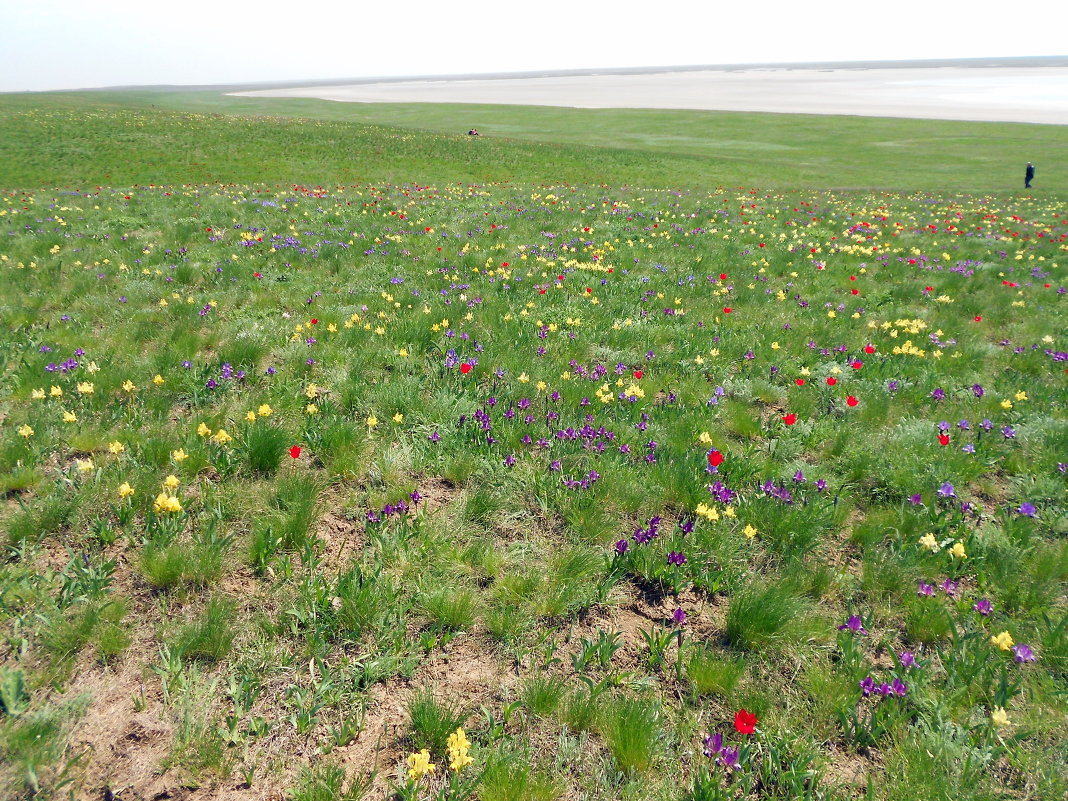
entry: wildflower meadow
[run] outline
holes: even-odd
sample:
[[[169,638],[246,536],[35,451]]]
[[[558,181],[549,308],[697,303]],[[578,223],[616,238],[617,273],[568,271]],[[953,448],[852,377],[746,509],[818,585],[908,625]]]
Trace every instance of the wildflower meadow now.
[[[77,105],[77,101],[0,104],[0,151],[27,156],[0,167],[0,545],[0,794],[5,798],[447,799],[480,801],[790,799],[1056,799],[1068,794],[1068,417],[1068,204],[1058,192],[763,187],[686,173],[693,155],[664,168],[678,180],[657,183],[655,163],[622,181],[637,151],[485,138],[341,122]],[[304,153],[364,153],[332,182],[300,183],[300,162],[257,143],[297,135]],[[150,168],[124,160],[125,146],[155,155],[156,180],[111,178]],[[197,160],[197,148],[230,149],[242,167]],[[612,183],[593,180],[585,158],[595,151]]]

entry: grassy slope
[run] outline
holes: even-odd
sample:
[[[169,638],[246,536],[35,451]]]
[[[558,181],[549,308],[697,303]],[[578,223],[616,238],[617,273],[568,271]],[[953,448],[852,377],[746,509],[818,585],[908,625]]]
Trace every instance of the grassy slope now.
[[[97,182],[280,181],[314,184],[374,180],[428,180],[426,165],[433,163],[433,179],[481,182],[495,180],[600,182],[652,186],[758,186],[778,188],[868,188],[982,193],[1014,191],[1021,186],[1023,164],[1029,160],[1040,165],[1038,192],[1063,192],[1068,186],[1052,165],[1068,163],[1068,142],[1059,126],[798,115],[642,110],[595,110],[508,106],[361,104],[314,100],[234,98],[219,92],[127,91],[0,96],[0,186]],[[150,110],[161,127],[149,136],[139,135],[137,120],[121,126],[98,113],[119,108]],[[20,149],[16,143],[29,128],[47,135],[46,148]],[[239,115],[221,134],[210,117],[187,115]],[[460,133],[474,125],[489,136],[472,142]],[[411,131],[431,132],[441,137],[410,138]],[[162,109],[178,112],[174,117],[158,119]],[[33,118],[11,116],[34,108]],[[313,138],[303,126],[317,125]]]
[[[413,742],[399,686],[451,688],[497,715],[506,700],[523,702],[499,736],[474,715],[479,764],[500,753],[531,765],[547,792],[481,798],[655,799],[677,796],[701,762],[699,736],[744,706],[761,717],[759,797],[795,797],[809,766],[826,771],[816,797],[847,799],[871,774],[878,798],[1060,797],[1064,775],[1063,376],[1036,344],[1064,330],[1061,297],[1032,276],[1036,266],[1061,285],[1063,208],[1047,187],[1035,198],[1010,198],[1016,179],[989,167],[1064,158],[1059,128],[682,113],[480,108],[544,141],[491,137],[474,142],[452,132],[472,125],[494,133],[470,108],[418,107],[418,123],[448,133],[419,133],[400,107],[249,101],[273,112],[269,118],[214,113],[247,107],[243,101],[193,92],[0,97],[0,185],[420,181],[437,187],[408,194],[409,187],[331,191],[323,197],[257,188],[105,189],[93,199],[44,191],[0,200],[7,435],[0,474],[26,507],[11,505],[0,526],[20,557],[0,566],[6,636],[0,658],[28,677],[25,692],[8,691],[22,717],[0,721],[0,779],[27,785],[30,766],[46,783],[74,751],[61,736],[82,691],[96,698],[84,718],[96,723],[99,747],[75,772],[82,792],[119,781],[112,741],[171,768],[173,794],[201,799],[250,777],[231,796],[257,800],[294,788],[301,762],[369,766],[379,731],[385,774],[402,767]],[[564,456],[569,475],[595,465],[603,476],[586,505],[544,478],[546,459],[524,452],[514,469],[502,465],[504,450],[477,449],[453,422],[481,402],[496,365],[531,383],[507,383],[496,416],[541,379],[564,390],[566,419],[580,426],[585,382],[563,382],[569,358],[644,366],[650,398],[630,413],[595,409],[637,452],[659,440],[660,464]],[[703,448],[693,438],[707,427],[732,465],[725,472],[743,493],[738,521],[698,522],[695,537],[637,549],[626,581],[606,605],[593,596],[605,566],[591,557],[661,510],[688,511],[704,499]],[[557,204],[521,183],[563,180],[661,186],[842,186],[969,189],[967,198],[819,192],[650,193],[590,187]],[[888,676],[900,648],[917,648],[925,667],[908,675],[910,717],[870,743],[845,716],[875,704],[859,701],[858,678]],[[921,318],[957,341],[937,365],[884,353],[908,335],[827,316],[824,303],[869,305],[873,321]],[[562,247],[575,259],[565,290],[514,295],[472,268],[507,261],[550,269],[534,248]],[[437,494],[414,543],[385,525],[373,546],[359,540],[367,510],[414,488]],[[349,538],[385,577],[363,640],[351,635],[361,609],[335,609],[332,600],[354,594],[341,554]],[[640,629],[668,626],[675,603],[691,614],[687,641],[698,645],[677,682],[672,667],[651,667]],[[837,358],[818,356],[805,342],[846,343],[852,353],[874,338],[881,346],[862,373],[844,369],[837,399],[856,392],[860,407],[831,411],[822,377]],[[619,687],[603,697],[593,735],[579,734],[584,683],[630,672],[665,711],[653,722]],[[427,327],[444,316],[487,346],[469,388],[438,370],[437,347],[469,347]],[[273,476],[252,469],[247,410],[269,401],[280,435]],[[145,523],[164,474],[180,475],[190,536]],[[701,580],[678,600],[652,592],[668,551],[686,542],[687,575]],[[80,346],[103,365],[93,395],[77,394],[76,380],[44,371]],[[751,478],[782,478],[804,469],[803,514],[751,492]],[[953,448],[933,439],[936,421],[989,417],[1019,428],[1019,438],[953,432]],[[625,648],[605,665],[572,669],[582,637],[625,632]],[[586,320],[570,340],[563,331],[536,340],[535,328],[504,322],[528,296],[538,317]],[[985,507],[982,528],[951,516],[934,493],[941,480]],[[914,543],[923,531],[966,536],[969,562],[959,565]],[[986,635],[1005,630],[1038,647],[1037,665],[1016,666]],[[205,394],[222,361],[252,368],[248,389]],[[120,564],[110,590],[79,576],[79,552]],[[289,338],[304,306],[320,291],[316,350]],[[916,596],[917,579],[965,578],[960,601]],[[469,324],[446,305],[454,280],[486,300]],[[877,229],[888,264],[846,236],[857,214]],[[711,118],[731,127],[733,160],[715,155],[716,145],[698,134]],[[233,430],[235,458],[195,433],[195,421]],[[863,613],[872,633],[854,652],[835,624]],[[381,311],[388,337],[343,327],[349,314]],[[434,311],[395,310],[381,293],[415,290]],[[116,525],[120,480],[136,484],[136,515]],[[590,258],[636,265],[602,285]],[[999,671],[1026,677],[1022,695],[996,696]],[[792,173],[784,165],[851,158],[855,165]],[[685,317],[663,316],[641,293],[661,292]],[[309,380],[326,387],[318,415],[305,415]],[[1010,511],[1026,499],[1041,505],[1041,521],[1031,523]],[[269,249],[275,237],[299,236],[311,252]],[[32,401],[30,391],[55,380],[64,396]],[[657,387],[680,392],[678,408],[653,402]],[[727,396],[717,407],[704,405],[712,384],[723,380]],[[1014,725],[992,729],[992,707],[1005,705]],[[516,181],[471,192],[448,181]],[[802,413],[801,425],[778,424],[782,403]],[[575,145],[575,119],[603,138]],[[102,471],[86,477],[71,465],[87,455]],[[835,498],[815,496],[814,477],[829,478]],[[1024,388],[1030,396],[1010,412],[998,403]],[[971,610],[989,595],[996,611],[988,621]],[[972,638],[952,640],[943,610]],[[264,244],[238,245],[240,230],[261,233]],[[515,444],[518,429],[498,420],[497,435]],[[498,768],[497,787],[516,786],[510,767]],[[671,144],[670,130],[696,132],[690,144]],[[364,725],[365,736],[348,741],[343,723]],[[553,686],[536,694],[534,679],[549,671]],[[703,276],[727,270],[733,290]],[[272,524],[304,550],[272,540]],[[750,543],[740,531],[752,519],[761,534]],[[1007,294],[1000,271],[1027,288]],[[936,385],[951,389],[944,405],[930,399]],[[18,423],[33,424],[32,437],[11,436]],[[1001,337],[1038,349],[993,347]],[[774,589],[745,589],[759,573]],[[903,391],[890,396],[887,377],[902,378]],[[120,382],[132,377],[141,388],[128,397]],[[980,457],[955,446],[978,439]]]

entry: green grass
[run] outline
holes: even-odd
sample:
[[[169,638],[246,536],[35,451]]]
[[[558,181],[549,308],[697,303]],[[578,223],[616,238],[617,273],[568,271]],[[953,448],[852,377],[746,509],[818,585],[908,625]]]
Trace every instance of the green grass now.
[[[430,162],[437,181],[603,182],[610,185],[710,187],[721,186],[846,189],[859,188],[972,192],[1013,191],[1020,185],[1024,162],[1048,165],[1034,191],[1044,194],[1068,192],[1066,176],[1054,166],[1068,161],[1068,148],[1058,126],[835,116],[622,109],[599,110],[487,105],[338,103],[326,100],[239,98],[212,91],[188,92],[128,90],[0,96],[0,186],[204,182],[277,182],[327,186],[367,181],[418,182]],[[488,135],[475,141],[463,135],[472,125]]]
[[[876,799],[1063,796],[1068,651],[1064,375],[1068,198],[1052,165],[1033,194],[1017,193],[1019,163],[1058,164],[1066,154],[1059,127],[846,118],[252,101],[162,90],[0,97],[0,525],[8,549],[0,563],[0,784],[4,797],[161,793],[231,791],[257,798],[385,797],[391,785],[412,798],[847,798],[854,771]],[[701,753],[713,732],[739,754],[736,773]],[[474,761],[457,775],[447,743],[463,725]],[[81,739],[123,717],[100,736],[124,744],[122,764]],[[410,782],[408,756],[426,747],[436,771]],[[759,719],[752,735],[733,726],[741,707]],[[462,135],[473,123],[490,135],[474,142]],[[84,706],[56,706],[88,689]]]

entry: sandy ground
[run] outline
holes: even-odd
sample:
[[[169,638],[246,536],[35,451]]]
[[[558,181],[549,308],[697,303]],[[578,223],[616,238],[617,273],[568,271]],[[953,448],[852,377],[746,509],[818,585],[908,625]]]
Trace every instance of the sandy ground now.
[[[330,86],[297,87],[236,92],[237,96],[265,97],[309,97],[348,102],[383,103],[448,103],[542,105],[589,108],[644,108],[830,114],[964,120],[1068,124],[1068,66],[1043,67],[971,67],[839,69],[767,68],[661,72],[642,74],[601,74],[535,77],[397,81]]]

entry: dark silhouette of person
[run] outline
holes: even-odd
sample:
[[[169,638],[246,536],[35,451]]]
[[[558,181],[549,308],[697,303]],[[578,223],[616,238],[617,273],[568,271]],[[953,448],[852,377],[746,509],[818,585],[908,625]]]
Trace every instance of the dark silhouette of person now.
[[[1031,188],[1031,182],[1034,178],[1035,174],[1035,168],[1032,163],[1028,162],[1026,167],[1025,176],[1025,188]]]

